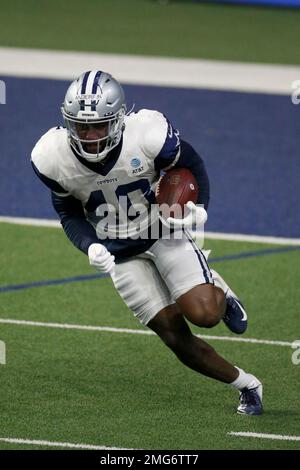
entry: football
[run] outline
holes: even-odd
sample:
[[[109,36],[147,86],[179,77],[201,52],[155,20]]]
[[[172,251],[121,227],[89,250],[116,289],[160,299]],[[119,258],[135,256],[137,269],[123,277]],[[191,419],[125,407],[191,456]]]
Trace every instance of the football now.
[[[165,174],[161,176],[157,184],[155,193],[157,205],[159,204],[161,213],[164,218],[171,217],[181,218],[188,214],[188,210],[185,206],[188,201],[197,202],[198,196],[198,185],[195,177],[187,168],[177,168],[166,172]]]

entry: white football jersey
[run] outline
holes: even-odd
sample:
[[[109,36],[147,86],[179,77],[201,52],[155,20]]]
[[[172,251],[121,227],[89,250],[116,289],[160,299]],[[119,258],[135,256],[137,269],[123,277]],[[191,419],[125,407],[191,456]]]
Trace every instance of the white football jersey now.
[[[55,193],[61,196],[72,196],[81,201],[85,211],[87,219],[99,230],[99,221],[104,218],[103,212],[99,211],[99,207],[106,204],[113,208],[118,215],[120,211],[120,203],[124,207],[124,200],[127,204],[127,209],[141,203],[147,207],[154,199],[154,189],[160,175],[160,171],[172,167],[180,157],[180,141],[178,132],[160,112],[143,109],[136,113],[132,113],[125,117],[125,128],[123,134],[121,151],[116,158],[109,158],[103,163],[89,163],[75,153],[70,146],[66,128],[51,128],[37,143],[32,152],[32,161],[43,180]]]

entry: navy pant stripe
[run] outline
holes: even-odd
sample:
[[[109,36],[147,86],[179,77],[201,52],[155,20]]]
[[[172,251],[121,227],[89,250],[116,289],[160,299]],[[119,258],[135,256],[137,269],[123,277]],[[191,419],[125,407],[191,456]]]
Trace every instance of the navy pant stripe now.
[[[198,246],[197,249],[199,253],[203,260],[203,262],[205,265],[207,269],[208,274],[212,281],[212,277],[209,266],[205,257],[203,253],[199,248]],[[197,246],[196,243],[195,245]]]
[[[189,234],[190,233],[185,232],[185,234],[193,247],[196,253],[200,263],[203,270],[205,279],[206,279],[207,283],[213,283],[213,281],[209,266],[208,265],[207,261],[204,255],[197,245],[194,241]]]
[[[209,277],[206,269],[204,265],[198,249],[195,249],[195,247],[193,242],[194,241],[190,239],[187,233],[186,234],[188,240],[191,244],[197,256],[203,271],[204,276],[206,283],[211,283],[209,279]]]

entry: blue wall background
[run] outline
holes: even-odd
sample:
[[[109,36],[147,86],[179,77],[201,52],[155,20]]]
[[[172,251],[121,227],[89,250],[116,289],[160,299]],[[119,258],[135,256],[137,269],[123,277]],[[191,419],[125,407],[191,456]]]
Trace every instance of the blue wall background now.
[[[299,149],[300,127],[300,106],[292,105],[290,97],[258,94],[146,86],[126,85],[125,89],[128,105],[135,103],[137,109],[145,107],[159,109],[180,129],[182,137],[193,145],[205,160],[211,183],[211,200],[209,210],[209,219],[206,229],[212,231],[293,237],[300,237],[300,170]],[[46,218],[57,218],[50,202],[48,191],[35,176],[29,163],[31,150],[37,140],[49,128],[61,123],[60,106],[69,81],[6,77],[7,105],[0,105],[0,138],[1,146],[0,169],[0,215]]]

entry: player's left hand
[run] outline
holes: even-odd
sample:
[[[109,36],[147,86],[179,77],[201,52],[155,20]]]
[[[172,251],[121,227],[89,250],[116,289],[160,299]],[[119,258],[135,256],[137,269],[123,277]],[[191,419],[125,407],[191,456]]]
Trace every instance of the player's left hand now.
[[[187,228],[187,229],[191,228],[195,225],[199,226],[204,225],[207,220],[207,212],[203,207],[197,206],[191,201],[188,201],[186,205],[190,211],[188,215],[182,219],[178,219],[170,217],[167,218],[167,221],[170,226],[174,228],[178,227],[179,228]]]

